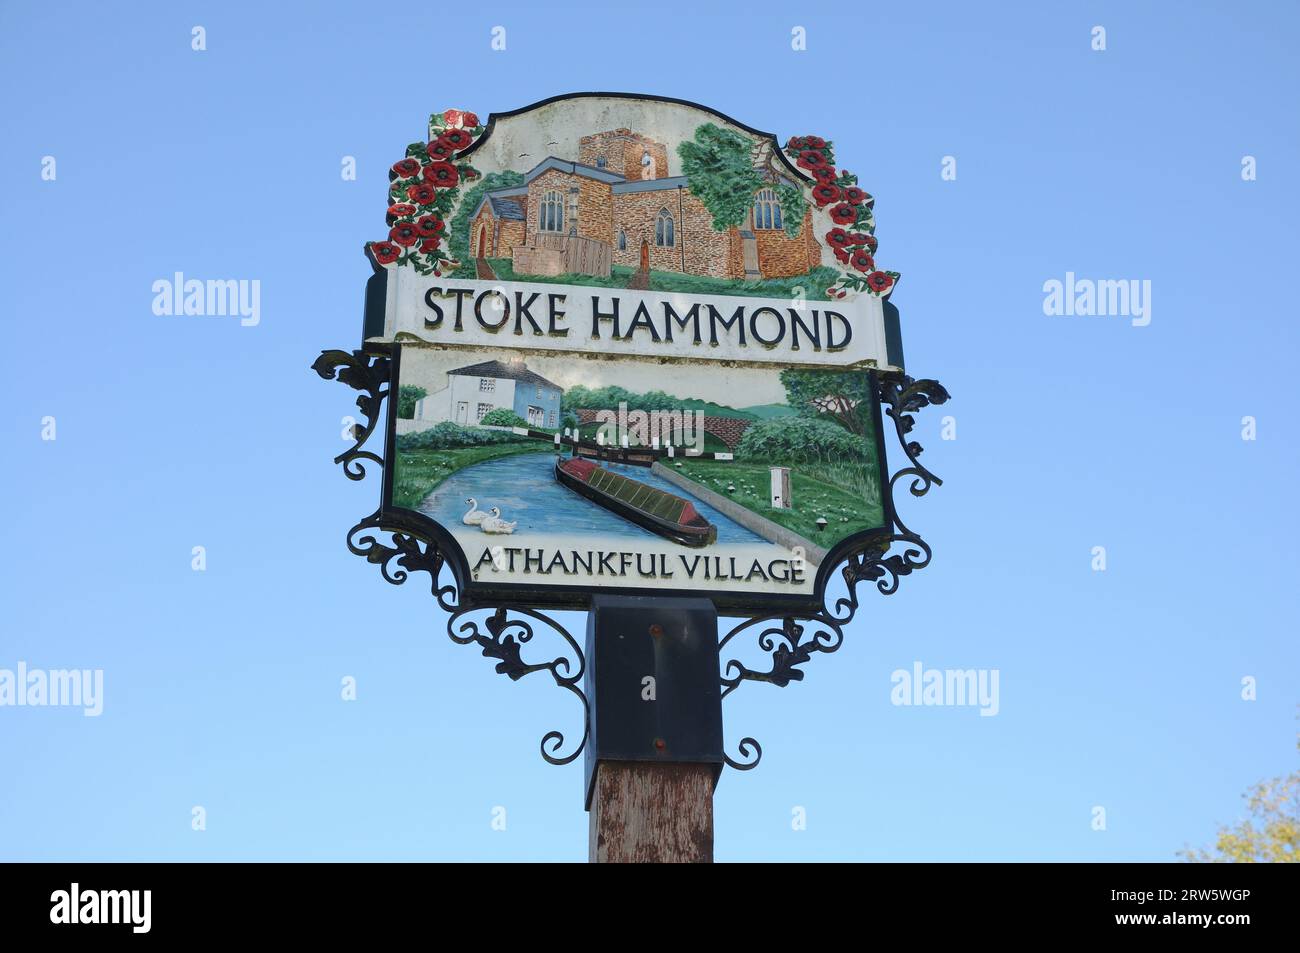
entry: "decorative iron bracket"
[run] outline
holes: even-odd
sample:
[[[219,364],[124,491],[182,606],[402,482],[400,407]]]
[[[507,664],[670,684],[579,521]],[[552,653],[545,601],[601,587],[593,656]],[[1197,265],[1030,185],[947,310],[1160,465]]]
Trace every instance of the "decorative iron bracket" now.
[[[355,403],[367,421],[364,426],[357,424],[352,427],[354,445],[333,459],[336,464],[343,464],[345,476],[357,482],[365,477],[366,471],[362,460],[368,460],[382,466],[384,461],[378,454],[360,449],[371,437],[382,418],[381,411],[390,386],[390,360],[386,355],[371,354],[361,351],[324,350],[311,366],[324,380],[336,379],[354,389],[363,392]]]

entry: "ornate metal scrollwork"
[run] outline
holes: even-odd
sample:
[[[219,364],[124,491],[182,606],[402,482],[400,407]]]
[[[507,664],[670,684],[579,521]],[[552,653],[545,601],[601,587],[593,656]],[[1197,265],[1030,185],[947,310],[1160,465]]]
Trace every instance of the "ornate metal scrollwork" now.
[[[525,608],[460,606],[456,585],[439,582],[446,561],[435,544],[401,528],[399,518],[375,513],[356,524],[347,534],[348,550],[379,566],[384,579],[394,585],[403,585],[416,571],[429,573],[431,590],[441,608],[448,613],[447,633],[454,643],[479,646],[484,657],[497,660],[495,671],[515,681],[536,672],[549,671],[557,686],[574,694],[583,704],[583,732],[575,750],[560,755],[566,736],[556,729],[546,733],[540,743],[541,756],[550,764],[569,764],[581,754],[587,742],[589,703],[582,686],[587,661],[579,643],[563,625],[547,614]],[[543,623],[563,640],[563,652],[548,660],[527,663],[523,657],[523,647],[533,641],[535,623]],[[484,619],[470,618],[471,613],[490,612]],[[391,542],[381,542],[376,533],[387,533]]]
[[[357,398],[356,404],[367,422],[364,426],[357,424],[351,427],[355,445],[334,458],[334,462],[343,464],[345,475],[355,481],[363,479],[367,473],[361,460],[367,460],[382,466],[384,461],[379,454],[361,449],[373,433],[382,418],[381,414],[384,400],[388,395],[391,365],[388,356],[369,354],[363,351],[324,350],[311,367],[325,380],[337,379],[355,390],[364,392]]]
[[[765,670],[752,669],[736,658],[725,659],[721,676],[723,699],[745,681],[763,681],[782,687],[804,678],[800,667],[818,653],[834,653],[843,642],[845,627],[853,620],[859,605],[857,586],[863,582],[874,582],[881,594],[890,595],[897,591],[901,578],[929,565],[932,548],[897,516],[895,488],[901,481],[911,480],[909,491],[914,498],[926,495],[933,486],[942,485],[942,480],[917,460],[924,447],[907,437],[914,425],[914,414],[927,406],[944,404],[950,396],[944,387],[933,379],[914,380],[904,375],[882,375],[877,378],[877,396],[891,421],[908,463],[890,476],[885,489],[888,526],[867,540],[863,547],[849,556],[841,571],[848,593],[817,613],[809,615],[781,615],[753,618],[740,622],[720,639],[720,650],[742,632],[757,631],[759,650],[771,655],[771,667]],[[740,761],[723,754],[729,766],[741,770],[753,769],[761,758],[762,750],[755,739],[747,737],[739,742]]]
[[[553,730],[546,733],[540,742],[540,753],[548,763],[556,765],[569,764],[581,754],[588,740],[590,705],[581,685],[585,672],[586,661],[580,645],[564,627],[549,615],[531,609],[497,607],[483,621],[484,632],[476,620],[464,618],[468,613],[480,610],[468,609],[452,612],[448,620],[448,634],[454,642],[465,645],[476,644],[481,648],[483,656],[498,660],[495,671],[515,681],[535,672],[545,671],[550,673],[557,686],[571,692],[583,703],[583,736],[576,747],[568,754],[559,754],[565,743],[563,732]],[[529,619],[543,623],[563,638],[566,651],[547,662],[525,663],[520,649],[534,638],[533,623]],[[509,618],[510,611],[523,618]]]

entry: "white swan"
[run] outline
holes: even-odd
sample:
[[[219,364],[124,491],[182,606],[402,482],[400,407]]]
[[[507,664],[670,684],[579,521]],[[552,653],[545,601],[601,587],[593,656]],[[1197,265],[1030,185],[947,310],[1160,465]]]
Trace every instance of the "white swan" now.
[[[467,525],[480,525],[487,518],[488,514],[482,511],[477,508],[478,504],[475,498],[470,498],[465,501],[471,508],[463,515],[463,523]]]
[[[507,522],[502,520],[499,508],[493,506],[489,512],[479,524],[481,529],[486,533],[493,534],[509,534],[513,532],[518,520]]]

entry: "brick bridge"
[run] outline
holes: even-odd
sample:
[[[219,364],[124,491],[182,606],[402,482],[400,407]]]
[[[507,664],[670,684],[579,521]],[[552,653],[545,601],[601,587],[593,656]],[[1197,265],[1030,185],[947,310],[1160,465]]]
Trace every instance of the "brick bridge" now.
[[[706,414],[702,417],[705,432],[716,437],[724,443],[729,450],[733,450],[745,432],[754,421],[740,418],[716,416]],[[599,409],[578,409],[576,412],[581,426],[596,421]],[[692,411],[682,410],[682,414],[693,413]],[[611,411],[617,418],[617,409]],[[632,416],[633,411],[629,411],[627,415]],[[628,430],[635,430],[630,426]]]

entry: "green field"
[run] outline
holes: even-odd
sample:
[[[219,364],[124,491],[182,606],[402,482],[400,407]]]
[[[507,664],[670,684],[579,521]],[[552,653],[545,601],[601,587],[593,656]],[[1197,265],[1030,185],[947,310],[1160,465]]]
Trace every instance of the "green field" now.
[[[552,444],[541,442],[499,444],[440,450],[398,450],[393,485],[393,506],[415,510],[424,499],[452,473],[481,462],[522,453],[537,452],[553,452]]]
[[[820,479],[805,473],[806,469],[792,468],[791,477],[792,508],[788,509],[770,507],[770,468],[767,464],[718,461],[683,460],[680,467],[664,462],[674,471],[825,548],[829,548],[850,534],[879,527],[884,520],[878,492],[874,501],[868,500],[846,488],[847,480],[842,478],[829,482],[838,475],[833,470],[818,474]],[[824,516],[828,524],[824,531],[819,531],[816,520]],[[728,486],[735,486],[735,492],[728,492]]]
[[[650,290],[685,293],[790,298],[794,297],[796,288],[800,288],[806,300],[828,300],[824,292],[839,276],[835,269],[820,266],[803,275],[787,278],[745,281],[652,270],[649,277]],[[555,276],[515,275],[511,259],[503,258],[486,259],[499,279],[602,287],[625,287],[636,270],[629,266],[612,265],[610,278],[573,274],[563,274]]]
[[[771,419],[781,417],[798,416],[798,411],[786,404],[767,404],[747,407],[742,409],[743,412],[759,419]]]

